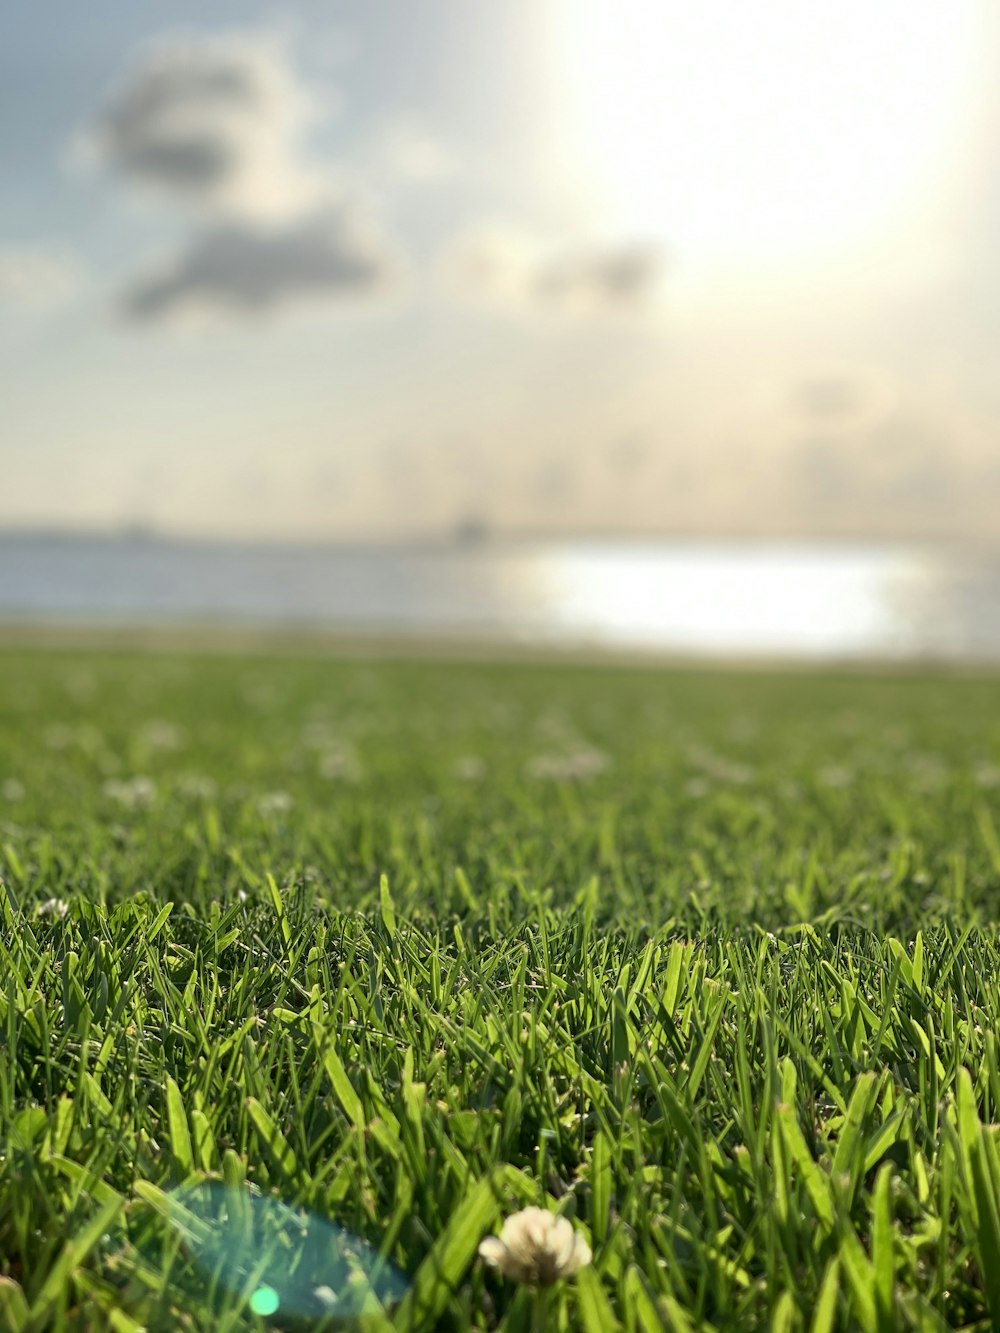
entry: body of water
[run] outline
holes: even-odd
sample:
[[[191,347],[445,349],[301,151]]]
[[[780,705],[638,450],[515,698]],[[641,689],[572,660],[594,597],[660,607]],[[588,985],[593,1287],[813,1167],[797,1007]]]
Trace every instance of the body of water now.
[[[589,647],[677,654],[829,660],[850,659],[1000,661],[1000,554],[914,546],[727,542],[497,542],[437,548],[229,545],[136,538],[47,537],[0,535],[0,621],[128,626],[210,625],[315,628],[331,631],[489,640],[531,646]]]

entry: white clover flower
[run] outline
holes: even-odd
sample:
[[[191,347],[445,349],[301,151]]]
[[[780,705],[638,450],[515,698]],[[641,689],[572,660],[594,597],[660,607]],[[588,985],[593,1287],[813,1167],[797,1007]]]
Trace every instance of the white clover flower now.
[[[56,898],[50,898],[39,905],[37,909],[37,915],[44,917],[50,916],[61,919],[65,917],[69,909],[69,905],[63,900]]]
[[[301,741],[306,748],[316,750],[323,750],[338,743],[339,738],[334,727],[328,720],[321,718],[313,718],[304,725],[301,732]]]
[[[259,814],[266,817],[287,813],[292,807],[294,803],[291,794],[282,789],[262,794],[257,801],[257,809]]]
[[[171,722],[161,719],[152,719],[143,726],[140,732],[140,739],[149,749],[166,750],[177,749],[181,743],[181,734],[177,726]]]
[[[198,773],[185,773],[179,779],[177,785],[178,792],[183,796],[193,800],[210,800],[216,797],[218,792],[218,784],[211,778]]]
[[[601,774],[609,767],[610,761],[608,756],[597,748],[581,746],[567,752],[538,755],[527,764],[527,773],[531,778],[564,782],[587,780]]]
[[[744,785],[752,781],[755,770],[750,766],[730,759],[702,746],[693,746],[688,748],[687,759],[707,777],[723,782]]]
[[[124,808],[133,810],[144,809],[152,804],[156,796],[156,786],[151,778],[144,776],[136,776],[126,780],[109,779],[102,785],[105,795],[121,804]]]
[[[320,774],[325,779],[334,780],[357,781],[362,773],[356,755],[351,747],[345,744],[335,744],[319,755],[318,765]]]
[[[334,1309],[338,1303],[338,1297],[335,1291],[328,1285],[322,1285],[314,1288],[313,1295],[316,1300],[327,1309]]]
[[[511,1280],[531,1286],[546,1287],[575,1273],[590,1262],[592,1257],[589,1245],[574,1229],[570,1221],[538,1207],[528,1207],[506,1218],[499,1237],[488,1237],[479,1245],[479,1255],[487,1264],[498,1269]]]

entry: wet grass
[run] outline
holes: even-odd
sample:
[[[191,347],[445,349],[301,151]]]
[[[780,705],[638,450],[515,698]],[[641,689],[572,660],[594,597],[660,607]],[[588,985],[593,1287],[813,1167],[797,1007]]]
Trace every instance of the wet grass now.
[[[987,1328],[1000,1324],[1000,1072],[996,1031],[1000,1002],[1000,716],[994,679],[694,672],[14,651],[0,659],[0,1328],[137,1329],[347,1328],[343,1252],[385,1298],[385,1314],[353,1304],[355,1326],[407,1329]],[[543,1297],[511,1286],[476,1260],[476,1246],[509,1212],[533,1202],[570,1216],[594,1249],[593,1265]]]

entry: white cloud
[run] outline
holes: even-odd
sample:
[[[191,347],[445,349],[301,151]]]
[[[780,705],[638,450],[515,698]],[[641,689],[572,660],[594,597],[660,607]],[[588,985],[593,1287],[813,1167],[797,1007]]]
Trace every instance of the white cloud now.
[[[639,241],[569,245],[546,245],[518,230],[493,226],[477,229],[452,244],[446,262],[461,290],[474,296],[562,314],[583,315],[634,311],[647,304],[659,288],[666,263],[662,247]]]
[[[321,111],[317,97],[302,83],[283,41],[267,33],[248,33],[162,38],[141,51],[83,139],[86,154],[128,183],[193,210],[259,222],[298,216],[321,201],[330,188],[329,174],[309,158],[304,146],[305,133]]]
[[[136,279],[125,293],[124,313],[134,321],[160,322],[178,315],[207,312],[230,317],[252,317],[272,314],[293,305],[316,304],[371,297],[382,292],[392,279],[395,265],[386,243],[346,212],[329,210],[282,227],[253,228],[241,223],[223,224],[198,232],[185,250],[156,270]]]
[[[60,304],[72,296],[79,286],[81,276],[78,264],[67,252],[58,248],[37,244],[0,244],[0,306],[10,306],[22,309],[41,309]]]

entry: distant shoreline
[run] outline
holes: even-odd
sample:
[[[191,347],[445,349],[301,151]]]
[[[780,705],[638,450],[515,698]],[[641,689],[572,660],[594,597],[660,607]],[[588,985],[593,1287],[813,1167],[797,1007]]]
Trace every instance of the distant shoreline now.
[[[881,551],[918,550],[1000,556],[1000,535],[993,542],[985,537],[970,538],[946,533],[929,534],[911,533],[877,534],[869,532],[818,533],[809,530],[768,533],[751,530],[716,533],[695,531],[597,531],[496,530],[489,528],[473,533],[459,530],[437,534],[368,538],[325,536],[217,535],[142,528],[101,529],[0,525],[0,545],[14,543],[109,546],[158,547],[175,550],[320,552],[338,554],[409,553],[445,553],[579,548],[651,550],[752,550]]]

